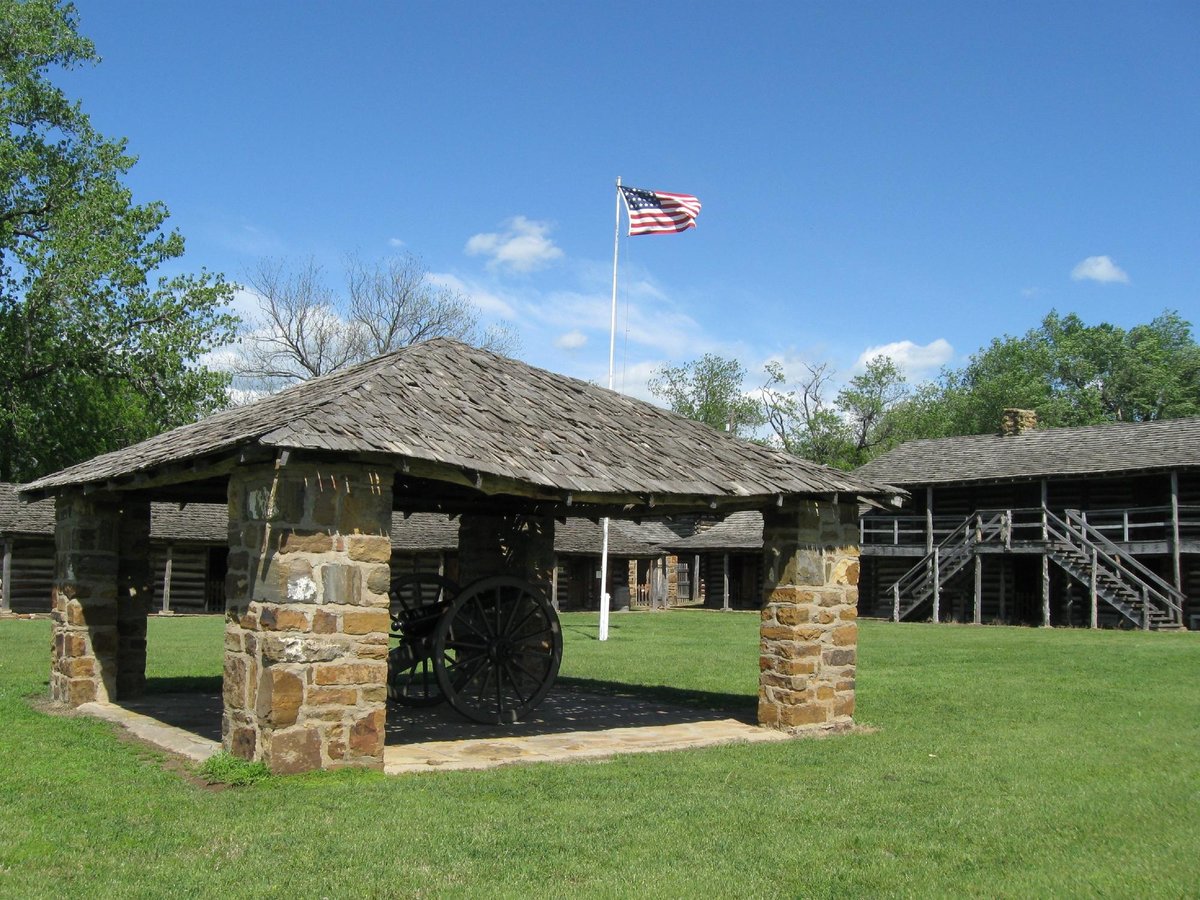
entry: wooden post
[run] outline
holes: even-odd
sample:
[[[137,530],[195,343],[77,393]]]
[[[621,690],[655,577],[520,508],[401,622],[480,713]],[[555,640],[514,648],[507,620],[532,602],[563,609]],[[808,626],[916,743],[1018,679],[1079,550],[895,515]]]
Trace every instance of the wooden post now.
[[[1123,511],[1122,519],[1123,525],[1123,542],[1128,544],[1130,539],[1129,532],[1129,511],[1127,509]]]
[[[723,601],[722,610],[730,610],[730,566],[729,553],[723,554]]]
[[[693,560],[693,575],[691,587],[692,601],[698,601],[700,596],[701,564],[701,558],[700,554],[695,554]]]
[[[974,611],[973,620],[974,624],[981,624],[982,600],[981,596],[982,592],[982,558],[977,552],[974,559]]]
[[[1093,546],[1092,548],[1089,584],[1090,604],[1090,627],[1094,629],[1098,628],[1098,606],[1097,583],[1098,553],[1097,548]]]
[[[552,559],[551,586],[551,604],[557,612],[559,609],[558,584],[558,568],[559,564],[557,554],[553,554]],[[442,555],[442,565],[440,569],[444,566],[444,552]]]
[[[1042,609],[1043,627],[1051,627],[1050,608],[1050,580],[1048,546],[1048,510],[1047,506],[1048,496],[1048,485],[1047,480],[1043,478],[1040,483],[1041,491],[1042,547],[1041,565],[1042,595]]]
[[[446,553],[443,551],[439,553],[438,574],[440,576],[445,576],[446,566]]]
[[[1007,622],[1006,615],[1006,588],[1008,564],[1007,558],[1002,558],[999,576],[999,617],[1002,622]]]
[[[0,573],[0,612],[11,611],[11,577],[12,539],[5,539],[3,549],[2,575]]]
[[[1004,516],[1004,523],[1003,527],[1004,533],[1004,543],[1006,551],[1011,551],[1013,523],[1013,515],[1011,510],[1006,510]]]
[[[939,549],[936,545],[933,549],[933,622],[936,623],[940,622],[940,572]]]
[[[899,583],[897,582],[893,584],[893,621],[898,623],[900,620],[900,592]]]
[[[1143,585],[1142,592],[1143,613],[1142,618],[1142,627],[1144,631],[1150,631],[1150,607],[1147,588]]]
[[[1049,557],[1043,547],[1043,553],[1041,557],[1042,609],[1043,627],[1051,627],[1050,604],[1050,582]]]
[[[933,514],[932,510],[933,496],[933,491],[932,487],[926,487],[926,554],[931,552],[935,542],[934,537]]]
[[[166,614],[170,612],[170,600],[173,564],[173,544],[168,543],[166,549],[166,556],[162,595],[161,613]]]
[[[1182,591],[1181,555],[1180,540],[1179,505],[1179,495],[1178,472],[1173,470],[1170,475],[1171,505],[1171,521],[1172,529],[1171,534],[1173,573],[1173,582],[1176,589]]]

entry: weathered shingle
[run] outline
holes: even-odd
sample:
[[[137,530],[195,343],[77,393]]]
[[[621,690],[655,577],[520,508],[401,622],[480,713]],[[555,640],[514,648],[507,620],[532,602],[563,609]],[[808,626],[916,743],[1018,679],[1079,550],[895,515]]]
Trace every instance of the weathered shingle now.
[[[43,478],[26,487],[35,492],[104,481],[253,445],[282,449],[354,451],[420,460],[515,480],[533,486],[587,494],[651,494],[661,497],[768,497],[775,494],[895,494],[888,486],[821,466],[719,432],[636,399],[449,340],[439,339],[395,351],[353,368],[305,382],[250,404],[223,412]]]
[[[0,482],[0,534],[53,535],[55,528],[55,503],[53,499],[30,503],[23,503],[18,496],[19,485]]]
[[[458,547],[459,521],[442,514],[416,513],[406,518],[398,514],[393,516],[392,533],[392,546],[399,550],[414,552],[456,551]],[[555,522],[554,550],[559,554],[600,555],[602,543],[602,533],[600,524],[584,518],[570,517],[564,522]],[[660,555],[660,551],[649,543],[639,540],[620,529],[617,520],[612,520],[609,539],[609,553],[617,557],[652,557]]]
[[[158,540],[171,541],[227,544],[228,509],[223,504],[191,503],[182,508],[176,503],[152,503],[151,508],[151,537]],[[0,483],[0,534],[43,535],[52,536],[55,530],[55,499],[50,499],[29,503],[19,501],[17,484]]]
[[[763,518],[761,513],[754,511],[734,512],[717,524],[688,538],[679,539],[667,545],[668,549],[681,552],[729,551],[757,551],[763,549]]]
[[[856,475],[905,487],[961,482],[1006,480],[1067,475],[1076,476],[1120,472],[1159,471],[1200,467],[1200,417],[1070,428],[1036,430],[1009,436],[993,434],[910,441],[855,470]]]

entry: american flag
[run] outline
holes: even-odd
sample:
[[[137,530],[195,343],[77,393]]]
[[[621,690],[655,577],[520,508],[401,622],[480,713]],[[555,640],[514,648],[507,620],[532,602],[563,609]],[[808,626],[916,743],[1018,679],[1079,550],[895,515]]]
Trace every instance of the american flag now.
[[[676,233],[695,227],[695,220],[701,209],[701,203],[695,196],[689,195],[645,190],[621,186],[620,190],[625,202],[629,219],[629,235]]]

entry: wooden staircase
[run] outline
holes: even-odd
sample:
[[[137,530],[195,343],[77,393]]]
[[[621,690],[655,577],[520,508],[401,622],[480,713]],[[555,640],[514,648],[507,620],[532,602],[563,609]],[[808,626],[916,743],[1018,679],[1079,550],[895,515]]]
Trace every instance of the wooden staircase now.
[[[892,585],[893,621],[903,621],[931,602],[936,611],[940,594],[948,582],[965,569],[984,545],[1011,551],[1015,532],[1033,536],[1020,542],[1028,549],[1042,552],[1073,579],[1082,584],[1097,601],[1103,601],[1136,627],[1148,630],[1182,630],[1184,595],[1091,525],[1078,510],[1066,510],[1062,518],[1045,508],[1017,510],[980,510],[965,518],[961,524]]]

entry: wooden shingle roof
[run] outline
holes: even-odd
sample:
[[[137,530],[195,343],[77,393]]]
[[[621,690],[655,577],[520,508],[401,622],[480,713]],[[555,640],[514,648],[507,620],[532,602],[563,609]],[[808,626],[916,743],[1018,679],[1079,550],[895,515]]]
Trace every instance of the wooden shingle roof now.
[[[459,521],[443,514],[429,513],[415,513],[406,518],[399,515],[392,516],[392,546],[396,549],[413,552],[456,551],[459,543]],[[600,524],[585,518],[569,517],[564,521],[555,523],[554,549],[557,553],[579,555],[599,555],[602,543],[602,533]],[[609,546],[610,555],[618,557],[653,557],[661,555],[659,550],[647,542],[638,539],[620,526],[632,524],[613,520],[610,527]]]
[[[1084,476],[1200,468],[1200,417],[1179,419],[1028,431],[1022,434],[1004,436],[993,434],[910,441],[855,470],[854,475],[906,487],[965,482],[1004,481],[1059,476]]]
[[[55,503],[52,499],[32,503],[25,503],[20,500],[18,494],[19,485],[0,482],[0,534],[11,535],[53,535],[55,530]]]
[[[894,497],[896,490],[853,474],[839,472],[719,432],[636,399],[444,338],[389,353],[350,369],[304,382],[248,405],[228,410],[39,479],[24,488],[34,494],[53,493],[65,487],[111,482],[111,487],[167,467],[233,456],[247,448],[387,456],[425,479],[452,481],[470,472],[477,487],[487,479],[496,480],[495,494],[515,485],[572,495],[568,502],[601,503],[618,496],[701,498],[770,498],[779,494],[851,494]]]
[[[227,508],[224,504],[190,503],[183,507],[172,503],[151,503],[151,537],[156,540],[186,542],[227,544],[228,519]],[[18,497],[18,484],[0,483],[0,534],[53,537],[55,530],[55,499],[50,499],[29,503],[22,502]]]
[[[668,549],[680,552],[733,551],[761,551],[763,547],[763,518],[761,513],[756,511],[743,511],[732,513],[722,521],[713,526],[690,537],[677,540],[667,545]]]

